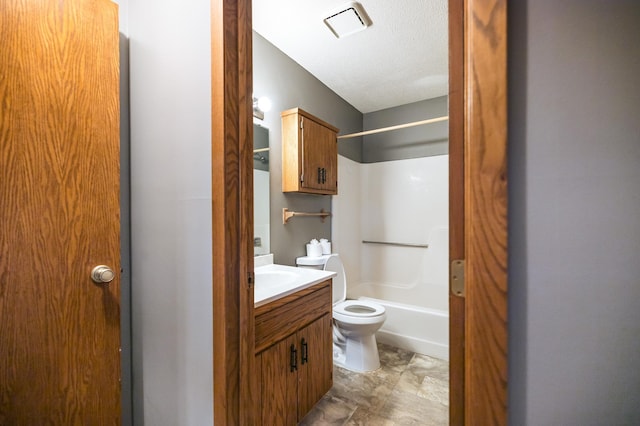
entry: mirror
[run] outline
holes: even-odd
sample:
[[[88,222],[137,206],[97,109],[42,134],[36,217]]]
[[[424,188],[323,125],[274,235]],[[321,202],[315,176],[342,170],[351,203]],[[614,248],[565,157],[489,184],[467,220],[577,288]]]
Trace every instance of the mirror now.
[[[254,123],[253,156],[254,182],[254,256],[268,254],[270,253],[270,199],[269,195],[270,189],[269,184],[270,180],[269,173],[269,129],[258,124]]]

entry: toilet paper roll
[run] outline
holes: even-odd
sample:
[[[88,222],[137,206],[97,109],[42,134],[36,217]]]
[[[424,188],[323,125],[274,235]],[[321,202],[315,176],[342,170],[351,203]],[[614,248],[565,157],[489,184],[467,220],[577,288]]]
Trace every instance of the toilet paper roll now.
[[[329,242],[325,240],[323,242],[322,239],[320,243],[322,250],[322,254],[325,255],[330,254],[332,253],[331,248],[331,242]]]
[[[307,256],[312,257],[320,257],[322,254],[322,248],[321,244],[306,244],[306,246]]]

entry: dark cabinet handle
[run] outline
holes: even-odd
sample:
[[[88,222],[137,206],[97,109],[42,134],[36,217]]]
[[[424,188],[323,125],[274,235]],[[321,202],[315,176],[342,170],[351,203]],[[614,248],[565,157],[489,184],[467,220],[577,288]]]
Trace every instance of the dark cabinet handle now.
[[[308,345],[304,338],[302,338],[301,343],[301,364],[304,364],[308,362]]]
[[[290,371],[292,372],[296,370],[297,370],[297,351],[295,347],[296,346],[292,344],[290,348]]]
[[[322,183],[322,168],[318,168],[318,172],[317,179],[318,184]]]

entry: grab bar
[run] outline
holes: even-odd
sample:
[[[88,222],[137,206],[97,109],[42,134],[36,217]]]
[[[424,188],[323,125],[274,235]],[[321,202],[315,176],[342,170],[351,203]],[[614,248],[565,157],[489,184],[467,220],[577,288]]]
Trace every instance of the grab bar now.
[[[363,240],[362,243],[365,244],[372,244],[387,245],[403,247],[420,248],[427,248],[430,246],[427,244],[419,244],[405,243],[389,242],[373,241]]]

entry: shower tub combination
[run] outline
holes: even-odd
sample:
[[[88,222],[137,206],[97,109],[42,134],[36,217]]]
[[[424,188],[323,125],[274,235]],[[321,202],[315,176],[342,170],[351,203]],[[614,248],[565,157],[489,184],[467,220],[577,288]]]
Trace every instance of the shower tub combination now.
[[[448,257],[448,155],[367,164],[358,164],[339,157],[342,190],[344,195],[333,202],[334,216],[333,240],[344,262],[348,283],[348,298],[372,300],[385,307],[387,318],[381,329],[376,333],[377,341],[445,360],[449,360]]]

